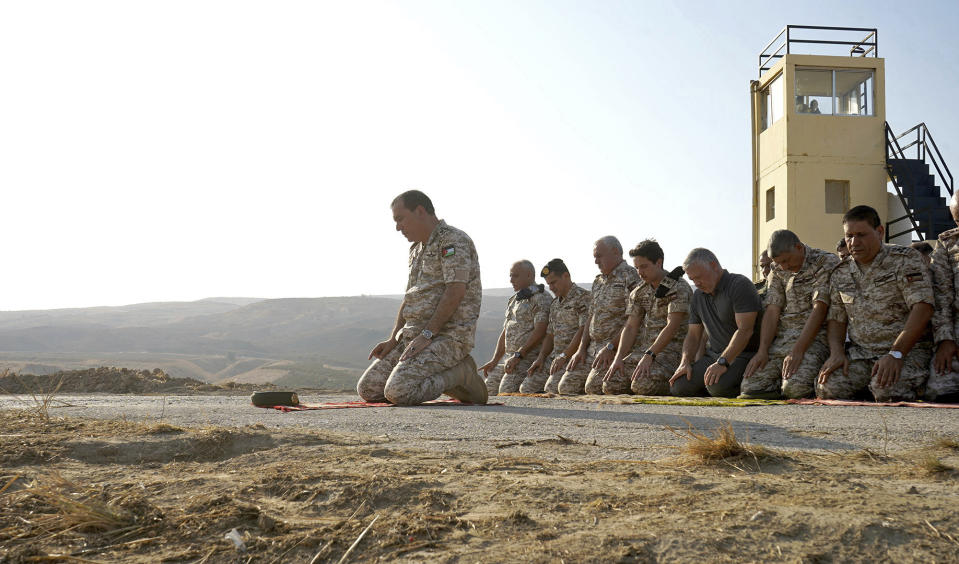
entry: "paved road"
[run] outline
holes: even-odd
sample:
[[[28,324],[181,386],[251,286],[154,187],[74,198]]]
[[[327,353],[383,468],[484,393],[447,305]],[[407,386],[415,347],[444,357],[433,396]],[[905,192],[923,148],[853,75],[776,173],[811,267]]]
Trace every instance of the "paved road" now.
[[[795,406],[705,407],[652,405],[605,405],[560,398],[499,397],[500,406],[423,406],[412,408],[379,408],[320,410],[289,413],[252,407],[246,395],[147,396],[86,394],[57,396],[51,414],[83,417],[158,420],[181,426],[212,425],[238,427],[259,423],[271,428],[295,427],[361,435],[388,444],[391,449],[414,448],[464,454],[553,457],[561,459],[657,459],[674,453],[686,441],[668,429],[684,430],[688,427],[707,432],[728,421],[732,423],[738,438],[775,448],[826,451],[869,449],[894,451],[928,444],[941,435],[959,439],[959,409]],[[353,394],[303,394],[300,400],[308,404],[354,400]],[[21,408],[33,401],[1,396],[0,409]],[[573,442],[560,441],[559,435]]]

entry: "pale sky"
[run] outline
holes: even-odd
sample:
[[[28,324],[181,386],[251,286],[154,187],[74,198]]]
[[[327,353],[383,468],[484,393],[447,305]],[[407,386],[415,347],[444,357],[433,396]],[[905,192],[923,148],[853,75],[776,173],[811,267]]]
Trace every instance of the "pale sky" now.
[[[785,24],[879,27],[880,56],[886,59],[887,118],[898,132],[925,120],[953,170],[959,170],[959,117],[954,99],[959,75],[955,30],[959,15],[955,2],[780,2],[438,1],[246,2],[241,1],[0,1],[0,188],[4,197],[4,271],[0,285],[0,310],[79,307],[224,296],[290,297],[401,293],[405,286],[407,242],[393,227],[388,204],[397,193],[416,187],[431,195],[440,217],[471,234],[480,254],[484,287],[508,287],[508,267],[524,257],[540,266],[556,256],[566,259],[576,281],[589,282],[596,275],[591,243],[603,235],[616,234],[627,248],[646,237],[655,236],[665,248],[667,268],[678,264],[691,247],[709,246],[730,271],[750,273],[751,204],[748,82],[757,78],[757,54]]]

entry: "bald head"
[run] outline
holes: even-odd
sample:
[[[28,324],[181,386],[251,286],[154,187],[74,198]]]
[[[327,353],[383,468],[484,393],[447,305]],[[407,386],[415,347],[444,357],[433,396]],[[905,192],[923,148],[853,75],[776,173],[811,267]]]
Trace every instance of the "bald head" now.
[[[956,197],[959,196],[959,192],[954,192],[949,201],[949,208],[954,221],[959,226],[959,199]]]
[[[515,262],[510,269],[510,282],[514,290],[517,291],[530,286],[535,283],[535,268],[532,262],[526,259]]]

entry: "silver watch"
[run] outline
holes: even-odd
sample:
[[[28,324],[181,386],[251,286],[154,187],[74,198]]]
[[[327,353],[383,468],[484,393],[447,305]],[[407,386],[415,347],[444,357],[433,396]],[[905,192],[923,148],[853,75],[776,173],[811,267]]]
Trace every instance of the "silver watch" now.
[[[903,356],[903,355],[902,351],[890,350],[887,354],[898,360],[902,360]]]
[[[433,332],[428,329],[424,329],[420,334],[429,340],[432,340],[433,336]]]

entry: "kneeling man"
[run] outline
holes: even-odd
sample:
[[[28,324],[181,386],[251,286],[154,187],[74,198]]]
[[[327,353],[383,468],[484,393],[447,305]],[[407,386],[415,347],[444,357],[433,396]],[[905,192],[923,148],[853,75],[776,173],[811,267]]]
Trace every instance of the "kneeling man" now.
[[[827,328],[830,355],[820,372],[816,388],[817,397],[829,399],[853,399],[870,391],[877,402],[916,400],[925,387],[931,359],[932,339],[926,332],[935,307],[931,278],[919,252],[912,248],[884,243],[884,228],[875,209],[861,204],[848,211],[843,218],[845,237],[851,256],[840,263],[831,274],[828,296],[817,293],[816,299],[828,304]]]
[[[413,243],[410,250],[408,286],[390,338],[376,345],[369,356],[375,359],[358,382],[357,391],[364,400],[371,402],[387,401],[400,405],[414,405],[437,398],[444,393],[460,400],[475,403],[487,403],[486,385],[479,376],[471,356],[481,301],[480,271],[476,250],[470,237],[436,217],[432,201],[420,191],[412,190],[399,195],[391,204],[396,229]]]
[[[544,286],[535,284],[535,266],[528,260],[522,260],[513,264],[509,272],[511,285],[516,293],[508,299],[503,329],[498,340],[492,359],[480,368],[486,377],[486,385],[489,395],[493,395],[519,392],[533,361],[539,353],[542,341],[547,331],[550,305],[552,297],[545,292]],[[501,362],[505,354],[506,358]]]

